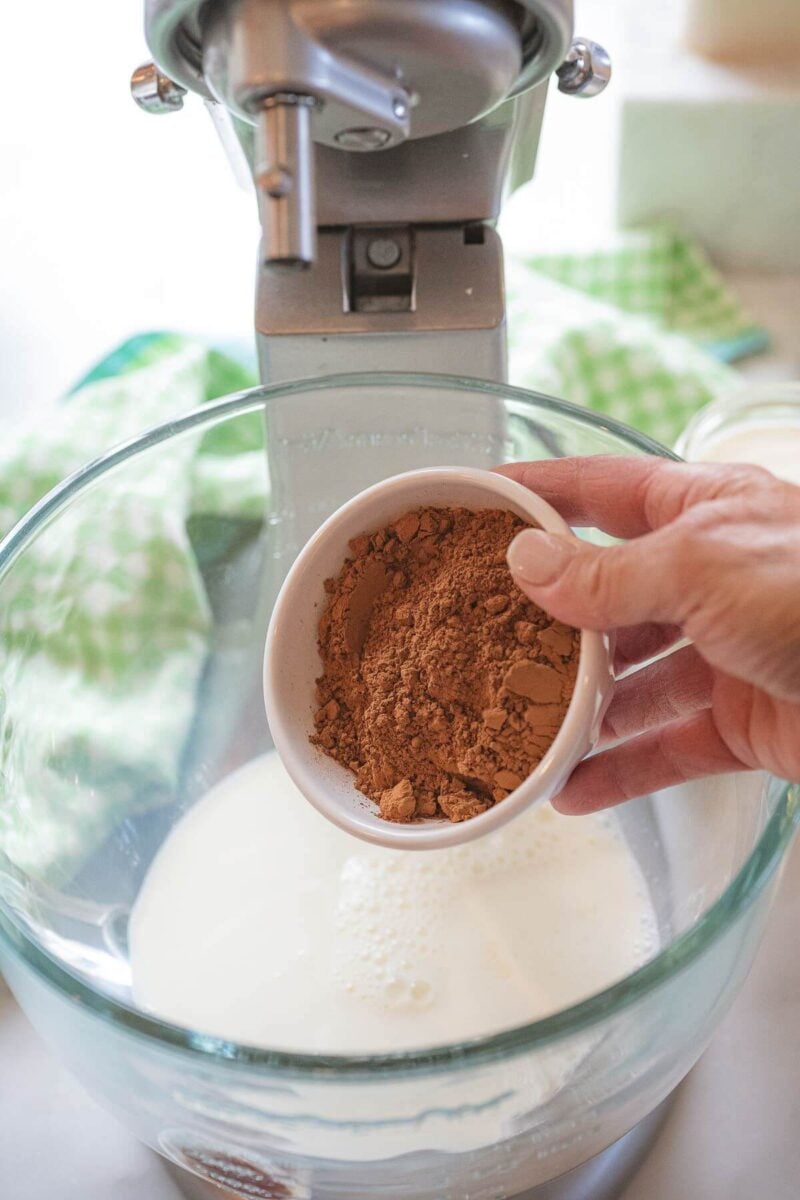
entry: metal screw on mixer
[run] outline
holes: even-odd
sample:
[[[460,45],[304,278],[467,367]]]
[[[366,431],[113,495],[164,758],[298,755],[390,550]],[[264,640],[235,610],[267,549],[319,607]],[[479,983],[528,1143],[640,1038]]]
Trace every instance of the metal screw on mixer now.
[[[131,95],[136,103],[143,111],[156,115],[179,111],[183,106],[183,98],[186,94],[186,89],[159,71],[154,63],[150,62],[141,65],[134,70],[130,82]]]
[[[375,238],[367,245],[366,256],[369,264],[377,269],[388,270],[397,265],[402,255],[401,249],[397,242],[390,238]]]
[[[606,50],[600,45],[586,39],[578,38],[573,41],[568,55],[556,72],[559,90],[563,93],[584,98],[590,98],[602,92],[610,80],[612,70],[610,58]]]

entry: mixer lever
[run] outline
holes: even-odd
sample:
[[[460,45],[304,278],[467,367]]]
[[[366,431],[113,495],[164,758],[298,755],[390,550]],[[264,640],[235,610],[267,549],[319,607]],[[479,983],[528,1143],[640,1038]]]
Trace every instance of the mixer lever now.
[[[254,179],[262,195],[263,265],[306,268],[314,261],[316,252],[316,229],[314,195],[314,161],[310,130],[311,112],[316,102],[312,96],[292,93],[278,94],[266,98],[256,120]]]

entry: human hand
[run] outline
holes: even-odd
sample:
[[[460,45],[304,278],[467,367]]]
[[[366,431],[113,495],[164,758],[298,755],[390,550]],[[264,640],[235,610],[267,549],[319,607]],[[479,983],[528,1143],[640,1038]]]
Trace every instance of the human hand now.
[[[651,457],[588,457],[509,465],[499,470],[543,496],[574,526],[594,526],[627,541],[607,548],[533,530],[522,532],[509,547],[508,560],[515,582],[529,597],[557,619],[581,628],[616,631],[616,665],[618,673],[659,653],[683,636],[693,642],[619,680],[602,729],[601,742],[620,742],[581,762],[553,805],[564,813],[586,813],[687,780],[717,773],[764,768],[787,780],[800,781],[800,488],[779,481],[761,468],[678,464]]]

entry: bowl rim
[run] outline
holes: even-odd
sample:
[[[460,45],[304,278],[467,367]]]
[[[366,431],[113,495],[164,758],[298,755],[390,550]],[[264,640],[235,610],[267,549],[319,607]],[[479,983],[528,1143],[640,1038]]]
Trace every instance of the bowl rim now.
[[[15,918],[13,913],[0,899],[0,947],[85,1012],[139,1040],[177,1052],[200,1063],[216,1063],[297,1078],[371,1079],[458,1070],[530,1052],[582,1031],[642,999],[690,965],[721,937],[758,897],[772,877],[800,821],[800,786],[776,781],[782,792],[758,841],[725,890],[692,927],[684,931],[645,964],[612,985],[547,1017],[487,1037],[446,1045],[378,1055],[305,1054],[246,1045],[154,1018],[92,987],[46,952]],[[123,442],[69,475],[26,513],[0,543],[0,583],[26,547],[74,496],[125,461],[170,439],[233,416],[263,409],[271,400],[341,388],[416,387],[494,395],[522,413],[531,406],[561,414],[590,427],[613,433],[640,451],[680,462],[679,456],[650,437],[600,413],[522,388],[455,375],[372,372],[343,374],[252,388],[212,401]]]

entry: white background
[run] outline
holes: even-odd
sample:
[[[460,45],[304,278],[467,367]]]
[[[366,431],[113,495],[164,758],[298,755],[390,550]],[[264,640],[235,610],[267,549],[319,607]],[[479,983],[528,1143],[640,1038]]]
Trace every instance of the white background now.
[[[57,396],[99,356],[129,334],[147,329],[180,328],[219,336],[246,335],[252,324],[252,296],[258,222],[252,197],[238,189],[203,104],[195,97],[180,113],[158,118],[140,111],[129,96],[130,71],[148,57],[142,30],[143,0],[13,0],[5,15],[3,69],[0,75],[0,413],[17,412]]]

